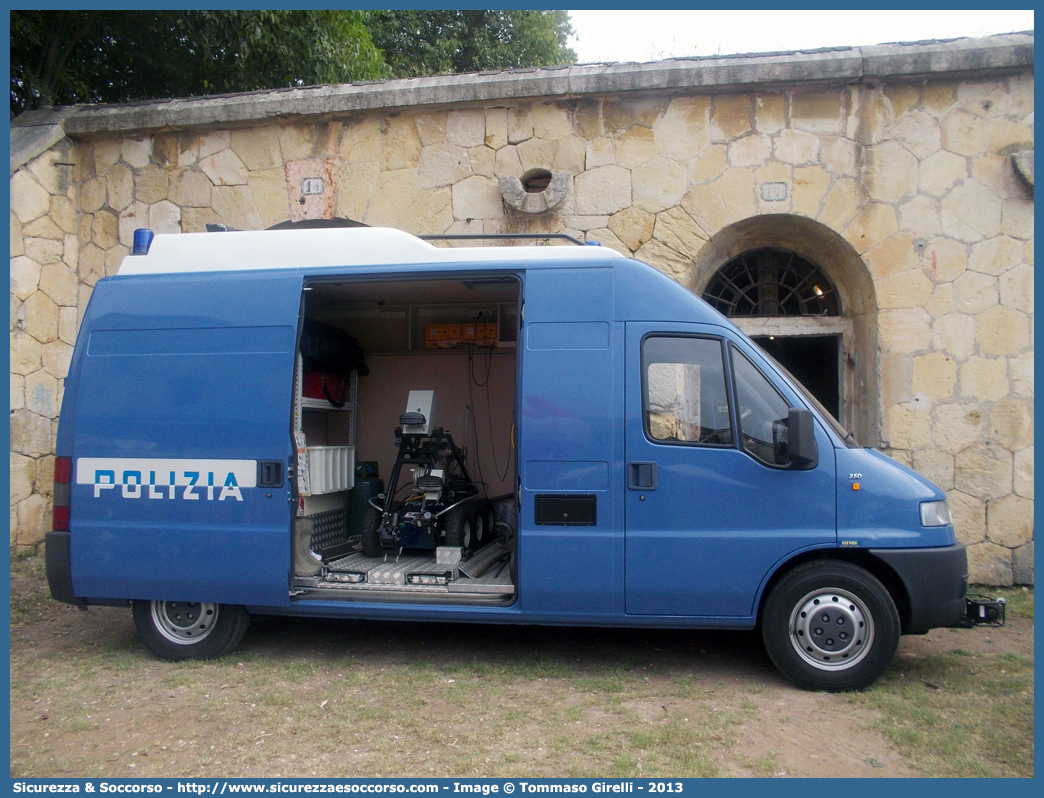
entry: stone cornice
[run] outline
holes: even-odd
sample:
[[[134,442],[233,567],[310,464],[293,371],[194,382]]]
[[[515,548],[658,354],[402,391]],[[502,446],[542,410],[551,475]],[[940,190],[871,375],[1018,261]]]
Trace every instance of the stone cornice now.
[[[355,112],[516,101],[537,98],[558,99],[699,90],[710,92],[816,84],[834,84],[873,80],[892,80],[928,76],[994,74],[1033,68],[1033,32],[987,37],[716,57],[681,58],[645,63],[605,63],[283,89],[192,98],[180,98],[113,105],[83,105],[24,113],[11,122],[12,135],[17,128],[61,126],[67,136],[78,137],[165,129],[178,130],[217,126],[242,126],[284,117],[321,117]]]

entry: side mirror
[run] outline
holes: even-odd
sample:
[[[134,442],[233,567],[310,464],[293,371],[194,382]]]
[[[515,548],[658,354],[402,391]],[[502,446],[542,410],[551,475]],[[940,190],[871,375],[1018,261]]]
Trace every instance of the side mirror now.
[[[788,415],[787,428],[787,460],[800,469],[814,469],[818,464],[818,450],[814,435],[814,418],[812,412],[806,409],[791,408]]]

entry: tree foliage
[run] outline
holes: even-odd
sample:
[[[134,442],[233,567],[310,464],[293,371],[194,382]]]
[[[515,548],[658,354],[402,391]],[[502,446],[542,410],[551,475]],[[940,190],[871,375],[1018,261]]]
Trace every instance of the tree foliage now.
[[[570,63],[577,57],[565,44],[572,29],[565,11],[359,11],[337,10],[272,11],[27,11],[11,10],[11,114],[39,106],[78,103],[116,102],[366,80],[380,78]]]
[[[396,77],[405,77],[575,63],[577,54],[567,46],[567,38],[573,31],[566,11],[508,10],[389,10],[371,12],[369,26],[375,43],[381,49],[392,72]]]
[[[11,11],[11,112],[52,104],[115,102],[350,81],[383,77],[388,71],[366,28],[364,11]]]

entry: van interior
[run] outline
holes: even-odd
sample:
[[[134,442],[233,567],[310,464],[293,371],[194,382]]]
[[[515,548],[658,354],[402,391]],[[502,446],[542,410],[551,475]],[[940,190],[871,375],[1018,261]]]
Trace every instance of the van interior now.
[[[303,292],[303,329],[296,365],[293,428],[297,444],[297,510],[294,522],[292,597],[313,599],[503,605],[516,600],[515,534],[517,526],[515,431],[521,289],[516,275],[473,273],[378,281],[344,277],[309,281]],[[345,332],[355,357],[335,362],[346,347]]]

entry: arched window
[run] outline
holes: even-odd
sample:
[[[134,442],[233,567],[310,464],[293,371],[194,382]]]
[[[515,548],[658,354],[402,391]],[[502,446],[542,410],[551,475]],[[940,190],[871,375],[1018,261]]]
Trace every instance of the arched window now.
[[[747,252],[732,259],[716,272],[702,296],[709,304],[727,317],[748,316],[840,316],[841,312],[839,297],[833,284],[821,269],[794,253],[782,249],[765,248]]]

